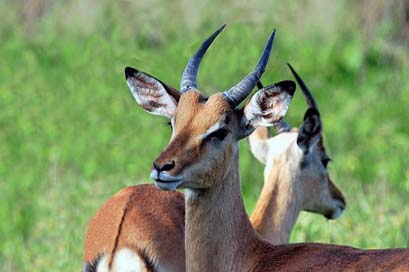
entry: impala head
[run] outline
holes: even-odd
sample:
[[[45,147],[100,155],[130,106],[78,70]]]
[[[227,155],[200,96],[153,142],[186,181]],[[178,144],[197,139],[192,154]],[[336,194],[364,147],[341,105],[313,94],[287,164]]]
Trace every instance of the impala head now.
[[[131,68],[126,68],[125,73],[128,85],[137,102],[148,112],[161,115],[171,119],[172,135],[168,145],[152,164],[151,177],[161,189],[170,190],[179,187],[195,189],[203,189],[215,186],[212,182],[222,179],[232,164],[233,159],[238,153],[238,141],[247,136],[258,126],[270,126],[282,119],[286,112],[295,89],[295,83],[291,81],[283,81],[259,90],[250,100],[245,108],[237,107],[249,94],[263,73],[268,60],[274,37],[273,31],[262,54],[255,68],[240,82],[227,91],[214,94],[207,98],[197,89],[196,77],[200,61],[209,46],[224,27],[223,25],[205,41],[200,48],[187,64],[181,80],[180,92],[147,74]]]
[[[297,186],[303,186],[303,210],[322,214],[329,219],[335,219],[340,216],[346,207],[346,203],[343,195],[332,181],[327,170],[327,166],[331,159],[326,152],[323,140],[322,131],[322,123],[318,107],[311,93],[303,81],[290,64],[289,66],[305,97],[308,107],[305,113],[303,122],[298,131],[296,143],[302,154],[299,163],[298,182]],[[288,131],[292,128],[284,122],[280,122],[278,131]]]

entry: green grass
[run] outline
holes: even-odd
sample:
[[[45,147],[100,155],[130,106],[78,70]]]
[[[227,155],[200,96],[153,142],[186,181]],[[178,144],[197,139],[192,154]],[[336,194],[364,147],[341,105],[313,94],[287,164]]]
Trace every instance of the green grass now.
[[[322,112],[326,144],[333,161],[330,166],[331,176],[344,193],[348,203],[347,210],[339,220],[327,221],[321,216],[303,213],[296,226],[291,241],[322,241],[366,248],[409,247],[409,122],[409,79],[408,75],[409,63],[408,45],[394,37],[399,28],[395,21],[381,21],[374,31],[376,37],[371,40],[359,29],[358,8],[351,0],[333,6],[323,1],[309,1],[303,6],[264,2],[251,6],[229,2],[222,4],[212,1],[207,4],[194,3],[201,9],[190,13],[182,2],[173,5],[166,2],[139,3],[102,1],[91,9],[81,1],[56,2],[35,25],[35,31],[31,32],[18,19],[18,4],[6,1],[0,4],[0,13],[3,23],[0,27],[0,253],[0,270],[5,271],[77,271],[81,268],[82,245],[87,222],[105,200],[123,186],[150,181],[148,177],[151,162],[167,144],[170,132],[165,119],[147,114],[136,105],[125,83],[123,72],[125,66],[132,66],[152,74],[177,88],[184,64],[204,37],[224,21],[230,24],[208,52],[199,72],[199,86],[209,94],[229,87],[241,79],[254,65],[272,27],[278,30],[272,56],[263,80],[266,84],[292,77],[284,63],[289,62],[299,71],[313,92]],[[243,140],[241,152],[241,169],[245,202],[249,212],[253,209],[262,185],[262,166],[249,153],[247,142]],[[287,119],[296,127],[301,123],[306,104],[298,92],[291,106]],[[314,15],[317,7],[329,14],[328,18]],[[84,10],[93,10],[90,14],[83,14]]]

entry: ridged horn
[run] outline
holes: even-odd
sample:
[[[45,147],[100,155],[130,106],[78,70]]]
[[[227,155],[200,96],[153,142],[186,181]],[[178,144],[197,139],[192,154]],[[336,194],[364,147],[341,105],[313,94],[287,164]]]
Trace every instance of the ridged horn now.
[[[225,28],[226,24],[221,25],[213,34],[204,41],[198,51],[191,57],[186,65],[181,79],[180,88],[180,93],[182,94],[192,88],[197,88],[197,74],[200,63],[203,56],[206,52],[209,47],[221,31]]]
[[[244,79],[234,86],[228,90],[222,93],[226,99],[232,107],[235,107],[243,101],[247,97],[259,80],[264,72],[266,66],[269,58],[274,39],[276,30],[274,30],[270,36],[259,60],[252,72],[249,73]]]

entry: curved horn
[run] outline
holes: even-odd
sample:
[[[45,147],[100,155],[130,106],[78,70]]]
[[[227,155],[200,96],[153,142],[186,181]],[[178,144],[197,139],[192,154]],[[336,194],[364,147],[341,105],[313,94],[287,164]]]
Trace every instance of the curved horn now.
[[[276,133],[277,134],[279,134],[283,132],[287,132],[291,131],[292,127],[292,126],[283,119],[277,123],[276,122],[273,126]],[[262,80],[258,80],[257,83],[257,88],[260,90],[264,88],[264,86],[261,81]]]
[[[276,30],[274,30],[270,36],[268,41],[258,62],[252,72],[249,73],[244,79],[227,91],[222,92],[226,99],[232,107],[236,107],[240,102],[244,100],[252,90],[259,80],[264,72],[266,66],[269,58]]]
[[[307,104],[309,108],[313,108],[317,110],[319,112],[318,106],[317,105],[311,93],[306,85],[295,70],[294,69],[289,63],[287,63],[296,80],[300,87],[303,93]]]
[[[211,36],[204,41],[199,49],[189,60],[185,68],[181,79],[180,90],[181,94],[182,94],[192,88],[197,88],[197,84],[196,79],[199,66],[202,58],[205,53],[214,40],[223,29],[225,28],[226,24],[221,25]]]

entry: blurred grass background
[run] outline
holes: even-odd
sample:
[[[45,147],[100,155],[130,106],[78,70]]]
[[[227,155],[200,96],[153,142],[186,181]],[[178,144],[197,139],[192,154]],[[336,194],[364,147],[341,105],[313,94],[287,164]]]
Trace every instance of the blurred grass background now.
[[[237,82],[253,67],[271,30],[277,28],[275,45],[263,82],[268,83],[292,78],[285,64],[289,62],[299,71],[315,95],[322,112],[327,149],[333,158],[330,168],[331,175],[346,197],[349,207],[338,221],[327,221],[320,216],[303,213],[292,235],[292,242],[317,241],[342,244],[365,248],[409,247],[409,73],[409,3],[405,0],[326,1],[322,0],[290,1],[185,1],[137,1],[79,0],[57,1],[46,0],[14,1],[0,0],[0,271],[77,271],[81,268],[83,239],[87,222],[105,200],[124,186],[150,181],[148,177],[151,162],[167,143],[170,133],[166,120],[143,112],[135,103],[125,83],[123,72],[125,66],[132,66],[152,74],[177,88],[184,64],[204,38],[223,22],[229,26],[208,52],[199,71],[199,85],[210,93],[225,89]],[[252,157],[244,140],[241,155],[243,191],[247,209],[251,213],[261,188],[263,166]],[[287,119],[296,127],[300,124],[306,107],[299,91],[291,106]]]

